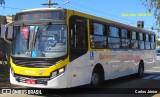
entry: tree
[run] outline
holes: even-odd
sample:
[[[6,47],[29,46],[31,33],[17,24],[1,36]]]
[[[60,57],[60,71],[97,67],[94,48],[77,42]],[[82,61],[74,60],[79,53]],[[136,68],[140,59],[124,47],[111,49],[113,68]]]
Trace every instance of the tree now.
[[[156,40],[156,46],[160,46],[160,41]]]
[[[0,5],[1,5],[5,4],[5,0],[0,0]]]
[[[148,12],[150,13],[154,13],[154,15],[156,19],[156,23],[159,27],[160,25],[160,0],[139,0],[143,2],[141,3],[146,7]]]

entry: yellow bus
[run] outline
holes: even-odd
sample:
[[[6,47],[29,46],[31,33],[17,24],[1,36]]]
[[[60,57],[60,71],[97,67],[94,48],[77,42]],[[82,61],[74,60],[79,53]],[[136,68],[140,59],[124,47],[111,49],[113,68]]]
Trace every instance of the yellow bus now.
[[[67,9],[53,8],[42,8],[36,9],[25,10],[16,14],[15,17],[14,22],[8,25],[13,26],[13,41],[8,41],[6,38],[4,39],[12,45],[12,50],[10,58],[11,69],[10,70],[10,81],[12,84],[26,86],[30,87],[47,88],[66,88],[89,84],[94,87],[98,86],[105,80],[113,79],[124,76],[133,74],[137,74],[139,77],[143,77],[144,70],[154,65],[156,57],[155,44],[155,35],[153,32],[134,27],[113,21],[90,15],[80,12],[72,10]]]

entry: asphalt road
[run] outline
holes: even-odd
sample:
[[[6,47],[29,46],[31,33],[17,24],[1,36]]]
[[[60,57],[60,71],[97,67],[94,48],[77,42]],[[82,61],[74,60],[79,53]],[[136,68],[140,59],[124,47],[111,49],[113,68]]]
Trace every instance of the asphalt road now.
[[[69,92],[73,91],[77,91],[69,94],[63,94],[67,92],[64,90],[60,90],[60,92],[56,93],[57,91],[53,90],[53,94],[37,95],[24,95],[26,94],[21,95],[17,95],[13,94],[11,95],[1,94],[0,97],[160,97],[160,94],[156,93],[160,91],[160,64],[146,71],[145,70],[145,74],[143,78],[138,78],[134,75],[124,77],[112,80],[105,81],[101,87],[97,89],[94,89],[86,88],[87,86],[80,87],[74,88],[72,88]],[[7,85],[8,83],[6,78],[6,82],[4,86],[9,86]],[[150,90],[155,93],[147,93]],[[12,86],[15,87],[20,87],[18,86]],[[62,94],[59,93],[62,91]],[[79,91],[81,92],[76,92]],[[55,91],[55,95],[54,93]]]

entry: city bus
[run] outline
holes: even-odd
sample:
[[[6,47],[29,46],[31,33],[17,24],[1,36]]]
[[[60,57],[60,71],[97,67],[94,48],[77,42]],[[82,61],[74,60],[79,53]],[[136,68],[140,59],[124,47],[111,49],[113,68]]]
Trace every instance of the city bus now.
[[[11,66],[10,73],[10,81],[12,84],[31,87],[42,88],[67,88],[79,86],[88,84],[93,87],[97,87],[102,84],[103,81],[117,78],[133,74],[137,74],[137,76],[142,77],[145,70],[150,67],[154,65],[156,59],[155,42],[155,33],[150,31],[131,26],[114,21],[102,18],[84,13],[73,10],[60,8],[40,8],[36,9],[24,10],[18,13],[16,13],[15,18],[13,23],[6,25],[9,26],[13,26],[13,41],[9,41],[5,36],[4,38],[11,46],[10,62]]]

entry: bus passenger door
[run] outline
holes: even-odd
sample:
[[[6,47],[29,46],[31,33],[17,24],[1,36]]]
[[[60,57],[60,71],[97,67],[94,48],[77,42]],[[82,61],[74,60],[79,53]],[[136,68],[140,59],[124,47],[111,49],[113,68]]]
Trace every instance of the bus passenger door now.
[[[87,20],[85,19],[74,18],[70,20],[73,22],[70,22],[70,61],[72,61],[85,54],[86,54],[88,49],[87,48]]]
[[[87,31],[87,19],[82,18],[75,16],[74,16],[70,18],[70,27],[69,31],[70,39],[70,62],[72,77],[72,86],[77,86],[82,85],[87,83],[87,82],[90,78],[88,76],[89,73],[85,73],[88,72],[87,66],[86,65],[88,64],[87,57],[85,54],[87,53],[88,49],[87,43],[88,38]]]

